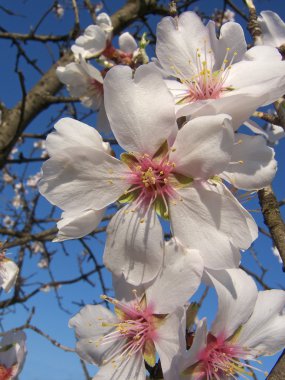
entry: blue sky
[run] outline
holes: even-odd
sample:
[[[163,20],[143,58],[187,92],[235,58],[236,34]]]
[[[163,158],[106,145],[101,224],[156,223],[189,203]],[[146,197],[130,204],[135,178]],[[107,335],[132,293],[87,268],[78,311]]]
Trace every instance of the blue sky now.
[[[69,285],[60,289],[60,293],[65,300],[63,305],[68,309],[69,313],[59,310],[53,292],[45,293],[41,292],[28,302],[28,306],[36,305],[36,313],[33,319],[32,323],[63,344],[74,348],[75,340],[73,332],[67,325],[70,317],[80,309],[72,300],[84,300],[87,304],[99,299],[99,295],[103,292],[99,285],[92,288],[84,283],[80,285]],[[28,356],[20,380],[76,380],[84,378],[78,357],[73,354],[64,352],[56,348],[43,338],[33,332],[27,331],[28,337]],[[1,26],[11,31],[22,33],[27,33],[30,26],[35,24],[39,17],[50,5],[52,1],[28,0],[24,1],[16,0],[12,2],[8,0],[3,0],[2,5],[14,10],[20,15],[27,16],[9,17],[1,12]],[[11,63],[14,48],[9,41],[0,41],[1,45],[0,94],[1,99],[8,107],[12,107],[19,98],[21,93],[18,79],[13,72],[15,67]],[[77,255],[82,251],[82,247],[76,242],[69,242],[66,246],[70,256],[65,256],[62,252],[60,246],[55,243],[50,245],[51,249],[57,251],[52,266],[58,279],[67,279],[77,274]],[[270,286],[277,287],[284,283],[284,276],[281,266],[271,252],[271,245],[268,238],[260,236],[254,246],[265,267],[269,269],[265,279]],[[67,11],[63,19],[59,20],[51,16],[44,22],[38,32],[42,34],[47,33],[60,34],[65,32],[72,23],[73,17],[71,9]],[[284,140],[276,148],[276,155],[279,165],[279,170],[273,185],[279,199],[284,198],[284,187],[285,159]],[[1,321],[5,330],[22,324],[28,316],[23,306],[18,305],[16,311]],[[31,43],[27,46],[27,50],[32,58],[38,59],[40,67],[45,71],[49,68],[51,60],[41,58],[47,56],[47,47],[35,48],[35,44]],[[261,0],[256,2],[258,11],[269,9],[276,11],[285,19],[285,3],[279,0]],[[207,302],[200,310],[200,317],[207,315],[211,321],[217,306],[214,293],[211,289]],[[29,129],[30,132],[36,132],[53,116],[52,109],[35,118]],[[212,13],[213,8],[220,8],[224,1],[217,0],[201,0],[193,8],[197,6],[206,13]],[[22,69],[25,74],[27,89],[31,88],[40,77],[25,64],[22,64]],[[92,241],[92,247],[100,263],[103,250],[104,234],[96,242]],[[243,263],[250,265],[252,269],[258,273],[258,268],[251,255],[244,253]],[[29,261],[29,268],[25,268],[26,274],[38,271],[37,263],[39,258],[35,257]],[[0,195],[1,209],[5,210],[7,200],[12,195],[9,189]],[[108,12],[113,13],[124,1],[109,1]],[[269,370],[277,359],[275,357],[263,359],[265,369]],[[81,16],[81,25],[83,29],[92,22],[86,14]],[[35,174],[39,169],[39,164],[32,164],[29,168],[29,174]],[[259,207],[256,199],[249,203],[247,207],[254,210]],[[44,214],[50,206],[43,198],[41,209]],[[257,222],[262,226],[262,215],[257,212],[253,212]],[[95,125],[95,117],[91,116],[88,121],[91,125]],[[42,269],[42,279],[47,278],[46,271]],[[109,281],[110,275],[105,271],[104,277]],[[242,0],[236,2],[245,10]],[[20,172],[23,168],[19,166],[15,169]],[[158,21],[157,17],[152,20],[153,24]],[[90,366],[92,375],[96,370]],[[238,16],[237,21],[244,23]],[[98,283],[96,276],[92,279]],[[265,379],[262,374],[259,379]],[[196,297],[198,300],[201,290]]]

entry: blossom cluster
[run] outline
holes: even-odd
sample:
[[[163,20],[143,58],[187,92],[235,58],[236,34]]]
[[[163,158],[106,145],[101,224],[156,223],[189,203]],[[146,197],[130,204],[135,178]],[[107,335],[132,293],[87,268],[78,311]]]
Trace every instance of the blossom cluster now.
[[[270,141],[269,127],[266,131],[249,119],[259,107],[269,105],[285,93],[285,63],[277,48],[285,42],[285,26],[275,13],[262,12],[260,19],[265,44],[248,49],[242,27],[233,21],[223,23],[218,38],[215,23],[210,20],[206,26],[195,12],[186,12],[177,17],[164,17],[157,26],[156,57],[150,61],[146,52],[147,42],[144,35],[139,43],[127,32],[119,36],[119,49],[112,45],[112,21],[106,13],[99,14],[95,25],[89,26],[73,45],[74,62],[57,69],[57,75],[73,97],[78,98],[84,106],[97,112],[97,130],[75,119],[64,118],[55,123],[55,131],[48,135],[45,146],[50,158],[43,164],[41,178],[38,184],[41,194],[63,210],[58,226],[57,242],[80,238],[95,230],[110,205],[117,204],[118,210],[109,222],[103,260],[106,267],[112,272],[115,297],[102,294],[102,299],[111,304],[113,312],[101,305],[87,305],[69,321],[69,326],[74,328],[77,339],[76,350],[81,359],[100,367],[93,380],[146,380],[146,368],[155,366],[159,357],[164,380],[214,380],[248,378],[254,370],[262,370],[247,362],[263,355],[272,355],[285,345],[285,292],[281,290],[258,291],[253,279],[240,268],[241,252],[249,248],[258,235],[257,223],[235,195],[237,189],[252,193],[271,184],[277,168],[272,146],[280,137]],[[201,283],[214,287],[218,297],[218,313],[209,331],[206,318],[195,320],[195,328],[189,325],[186,318],[189,302]],[[103,139],[112,134],[124,152],[118,156]],[[168,223],[172,238],[165,240],[164,227]],[[10,364],[1,365],[1,352],[0,357],[0,371],[12,369]],[[101,72],[90,62],[93,58],[102,66]],[[34,187],[38,179],[38,175],[30,179],[29,186]],[[11,282],[4,276],[2,287],[9,287]],[[25,349],[19,349],[22,356],[16,363],[22,363]]]

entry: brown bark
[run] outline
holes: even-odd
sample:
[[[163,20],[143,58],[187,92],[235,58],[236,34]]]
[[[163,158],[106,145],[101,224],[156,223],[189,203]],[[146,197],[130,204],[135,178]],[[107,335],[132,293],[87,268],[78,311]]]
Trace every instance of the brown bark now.
[[[285,350],[284,350],[274,367],[268,376],[266,380],[284,380],[285,376]]]
[[[285,225],[282,219],[280,214],[279,205],[271,186],[268,186],[258,192],[259,200],[261,207],[265,223],[268,227],[272,237],[273,241],[279,252],[283,262],[284,267],[285,265]]]

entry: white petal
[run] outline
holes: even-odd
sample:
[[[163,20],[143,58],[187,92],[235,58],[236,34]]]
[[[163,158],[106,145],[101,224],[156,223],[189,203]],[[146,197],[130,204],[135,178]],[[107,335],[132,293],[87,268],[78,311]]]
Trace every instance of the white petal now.
[[[261,136],[250,136],[243,134],[236,134],[236,144],[235,144],[231,161],[236,163],[230,163],[222,175],[222,177],[228,181],[237,188],[247,190],[254,190],[263,188],[271,183],[275,175],[277,168],[277,163],[274,159],[274,150],[266,145],[266,140]]]
[[[277,13],[268,10],[261,12],[259,18],[258,16],[258,21],[262,31],[262,37],[264,45],[270,45],[276,47],[278,47],[285,43],[285,24]]]
[[[69,91],[72,96],[79,97],[83,95],[86,91],[88,80],[86,73],[83,68],[79,63],[73,62],[64,67],[61,66],[56,69],[56,74],[59,80],[63,83],[68,86]]]
[[[59,242],[70,239],[77,239],[87,235],[95,230],[95,229],[101,221],[104,215],[105,209],[99,210],[94,210],[90,209],[80,212],[74,213],[73,211],[69,212],[63,212],[61,216],[61,220],[57,224],[58,232],[57,237],[52,241]]]
[[[96,375],[91,379],[94,380],[146,380],[146,371],[144,363],[143,356],[140,351],[137,354],[133,355],[127,360],[120,362],[116,365],[113,363],[111,363],[101,367]]]
[[[104,80],[105,105],[107,114],[114,134],[118,142],[125,150],[143,153],[154,154],[162,144],[177,128],[175,118],[173,99],[166,86],[159,72],[150,65],[142,65],[136,71],[133,80],[131,68],[124,66],[117,66],[111,69],[107,74]]]
[[[160,324],[158,325],[157,334],[158,335],[154,342],[157,351],[161,361],[161,365],[164,377],[165,380],[171,380],[175,379],[179,372],[179,371],[174,360],[175,356],[183,350],[185,349],[186,342],[185,341],[185,323],[181,323],[184,319],[184,308],[179,308],[173,313],[167,316],[165,320]]]
[[[165,257],[163,267],[161,272],[155,280],[146,290],[147,302],[153,305],[154,309],[153,314],[168,314],[175,310],[177,307],[182,306],[190,299],[200,284],[204,266],[203,265],[203,261],[198,251],[191,249],[187,249],[184,247],[174,239],[173,239],[165,244]]]
[[[100,26],[96,25],[90,25],[85,29],[84,34],[76,39],[75,42],[76,45],[72,45],[71,49],[76,55],[76,48],[74,51],[73,47],[76,46],[83,48],[85,52],[84,56],[86,58],[90,57],[94,55],[98,55],[105,49],[106,45],[107,39],[106,35],[104,31]]]
[[[137,48],[138,47],[136,41],[132,35],[128,32],[126,32],[119,36],[119,46],[122,51],[129,54],[132,54]]]
[[[13,261],[5,257],[1,259],[0,264],[0,286],[6,291],[4,292],[9,292],[16,282],[19,270],[18,266]]]
[[[248,50],[244,56],[244,60],[253,61],[258,61],[256,60],[265,61],[263,60],[271,62],[274,61],[279,61],[283,60],[281,55],[277,49],[271,46],[266,46],[258,45],[260,46],[255,46]]]
[[[170,154],[169,160],[177,165],[174,171],[196,179],[207,179],[222,172],[227,166],[230,160],[232,154],[234,139],[234,135],[231,123],[231,118],[227,115],[215,115],[213,116],[206,116],[194,119],[187,123],[178,133],[173,146],[173,150]]]
[[[245,325],[244,325],[238,338],[238,343],[251,349],[252,349],[252,354],[256,356],[263,355],[271,355],[285,346],[285,316],[284,312],[285,302],[285,291],[275,289],[266,291],[259,292],[256,304],[255,305],[253,313]]]
[[[285,61],[278,61],[274,60],[270,61],[255,60],[253,61],[245,60],[232,65],[231,69],[229,70],[229,74],[226,80],[226,86],[231,86],[237,89],[248,87],[254,85],[259,85],[261,89],[260,92],[262,94],[264,82],[265,84],[266,82],[268,91],[275,90],[274,85],[277,78],[279,82],[280,80],[284,93],[285,69]]]
[[[107,268],[113,272],[117,276],[124,275],[126,281],[134,285],[140,285],[150,281],[158,274],[163,262],[163,237],[162,228],[155,212],[152,207],[145,215],[139,208],[135,209],[136,204],[130,204],[119,210],[109,223],[107,230],[108,236],[104,253],[104,262]]]
[[[102,84],[103,84],[103,77],[101,73],[97,68],[92,65],[88,63],[82,58],[80,60],[80,64],[88,76],[94,79],[98,82]]]
[[[198,48],[203,49],[206,43],[206,45],[209,50],[210,46],[208,31],[197,14],[193,12],[184,12],[178,18],[168,17],[163,18],[159,23],[157,27],[157,35],[156,54],[163,69],[167,71],[169,75],[173,75],[176,77],[183,77],[190,78],[196,73],[193,69],[192,65],[189,64],[189,60],[195,63]]]
[[[216,33],[216,29],[215,24],[212,20],[208,22],[207,26],[209,30],[209,35],[211,43],[211,47],[215,58],[214,70],[218,70],[222,67],[225,57],[229,62],[234,57],[234,62],[240,61],[247,50],[247,46],[243,30],[240,24],[233,22],[228,22],[222,25],[220,32],[220,36],[221,37],[217,38]]]
[[[226,269],[228,270],[210,271],[206,271],[217,293],[219,306],[217,315],[211,329],[211,333],[217,337],[222,335],[225,339],[229,337],[243,324],[248,320],[254,308],[258,293],[254,280],[241,269]]]
[[[103,12],[96,17],[96,24],[102,29],[106,32],[110,32],[113,30],[112,21],[110,17],[107,13]]]
[[[207,344],[207,337],[208,333],[207,326],[207,322],[206,318],[202,318],[197,324],[193,342],[189,350],[183,353],[183,357],[181,361],[181,370],[186,370],[184,369],[188,368],[199,361],[199,356],[198,356],[201,351],[206,348]]]
[[[179,100],[189,94],[189,88],[186,84],[182,83],[175,79],[165,79],[164,81],[167,86],[169,90],[172,94],[175,100],[175,103],[179,102]]]
[[[81,149],[67,148],[44,163],[42,168],[43,172],[43,177],[39,183],[39,190],[50,202],[65,210],[71,210],[75,212],[91,209],[100,210],[117,200],[129,186],[123,177],[127,167],[122,162],[101,151],[87,147],[82,147]]]
[[[246,223],[247,227],[247,229],[244,233],[244,239],[245,239],[243,243],[244,247],[249,247],[253,241],[257,239],[258,235],[258,228],[256,223],[254,219],[251,215],[240,203],[237,199],[226,186],[217,186],[213,189],[221,194],[221,196],[222,196],[226,197],[231,200],[231,202],[235,203],[236,206],[243,215],[243,223]],[[237,242],[239,238],[240,239],[242,240],[242,235],[237,235],[239,234],[238,229],[238,225],[237,228],[237,232],[236,240]],[[241,248],[244,249],[248,249],[246,248]]]
[[[87,305],[79,311],[80,312],[70,319],[69,323],[69,327],[75,329],[75,333],[78,340],[76,351],[83,359],[91,363],[101,365],[103,360],[107,358],[114,346],[121,345],[120,341],[114,341],[110,344],[100,343],[98,340],[112,331],[114,327],[105,325],[111,324],[117,322],[117,318],[111,311],[100,305]],[[103,326],[103,322],[107,323]]]
[[[67,148],[80,149],[80,147],[89,147],[105,151],[102,138],[99,133],[95,129],[91,127],[86,124],[74,119],[70,118],[62,118],[56,123],[54,127],[56,131],[48,135],[46,142],[46,148],[50,156],[60,153],[63,149]]]
[[[97,130],[105,136],[110,136],[112,132],[111,129],[110,125],[106,112],[104,104],[104,101],[101,106],[97,115],[97,122],[96,124]]]
[[[145,286],[141,285],[142,286],[135,286],[132,284],[127,283],[123,274],[119,277],[112,274],[112,282],[113,288],[115,292],[116,299],[121,301],[124,302],[130,302],[134,300],[134,291],[135,289],[138,298],[140,298],[144,295],[145,291]]]
[[[203,259],[206,268],[219,269],[235,267],[239,265],[240,254],[238,248],[246,249],[250,244],[252,240],[249,234],[246,219],[240,207],[228,197],[217,193],[213,185],[212,190],[207,190],[197,184],[195,184],[189,188],[182,189],[178,192],[183,201],[178,200],[176,204],[170,203],[170,213],[172,230],[175,237],[177,237],[181,243],[190,248],[198,249]]]

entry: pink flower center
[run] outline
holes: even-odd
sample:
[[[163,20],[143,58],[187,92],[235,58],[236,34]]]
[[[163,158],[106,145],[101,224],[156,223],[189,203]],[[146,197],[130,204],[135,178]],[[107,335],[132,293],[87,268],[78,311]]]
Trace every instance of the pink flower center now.
[[[248,379],[248,376],[253,376],[250,369],[261,370],[239,360],[246,360],[249,355],[249,351],[235,343],[228,341],[226,341],[222,335],[217,338],[210,334],[209,333],[207,347],[198,353],[199,369],[201,376],[196,379],[219,380],[225,379],[225,377],[237,380],[239,376],[244,379]]]
[[[13,372],[13,368],[7,368],[6,366],[2,365],[0,365],[0,380],[10,380],[12,378]]]
[[[130,189],[126,191],[123,197],[131,194],[136,201],[136,203],[146,209],[155,203],[161,203],[165,211],[165,215],[161,215],[167,217],[168,215],[168,208],[167,203],[170,198],[176,198],[176,192],[173,185],[174,181],[171,177],[175,167],[175,163],[168,161],[168,153],[162,158],[153,158],[146,154],[137,157],[132,155],[126,154],[127,157],[126,162],[131,170],[126,176],[127,182],[131,185]]]
[[[188,61],[192,69],[195,74],[189,78],[185,77],[182,73],[173,66],[172,68],[180,79],[188,88],[187,90],[181,92],[178,96],[177,104],[191,103],[199,100],[212,99],[218,99],[223,92],[233,90],[232,86],[226,86],[225,83],[232,65],[234,59],[237,54],[235,51],[229,63],[228,56],[231,48],[227,48],[226,54],[220,69],[213,71],[214,62],[213,59],[213,52],[205,46],[202,53],[198,48],[195,61]]]
[[[112,352],[111,357],[105,358],[104,362],[113,362],[117,360],[124,360],[129,358],[141,350],[142,354],[143,354],[148,343],[153,343],[157,336],[155,320],[157,319],[153,314],[151,306],[147,306],[143,297],[143,301],[136,300],[129,304],[124,303],[107,296],[102,296],[103,299],[115,305],[115,311],[119,321],[112,323],[102,321],[102,326],[111,327],[115,327],[111,332],[99,339],[97,343],[98,345],[105,344],[122,340],[123,344],[119,346],[117,352]]]

